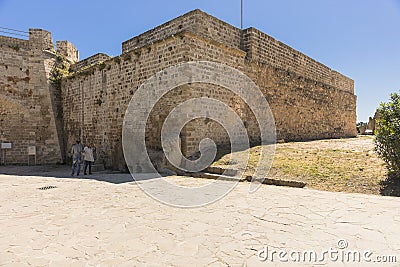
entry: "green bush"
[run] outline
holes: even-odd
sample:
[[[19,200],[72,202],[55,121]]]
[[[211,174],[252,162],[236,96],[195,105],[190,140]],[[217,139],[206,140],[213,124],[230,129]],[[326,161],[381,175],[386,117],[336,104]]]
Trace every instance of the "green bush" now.
[[[391,94],[391,98],[390,102],[386,103],[381,103],[380,107],[378,110],[379,115],[377,121],[376,138],[375,142],[376,150],[380,157],[382,157],[386,164],[390,175],[395,175],[396,177],[400,177],[400,95],[396,93]]]

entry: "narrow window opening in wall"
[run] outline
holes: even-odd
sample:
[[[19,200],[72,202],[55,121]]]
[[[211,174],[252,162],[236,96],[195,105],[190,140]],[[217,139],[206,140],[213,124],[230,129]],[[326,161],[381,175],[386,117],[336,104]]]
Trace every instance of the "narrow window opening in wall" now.
[[[9,66],[5,65],[5,68],[8,69],[8,67]]]
[[[22,68],[20,68],[20,71],[22,71]]]

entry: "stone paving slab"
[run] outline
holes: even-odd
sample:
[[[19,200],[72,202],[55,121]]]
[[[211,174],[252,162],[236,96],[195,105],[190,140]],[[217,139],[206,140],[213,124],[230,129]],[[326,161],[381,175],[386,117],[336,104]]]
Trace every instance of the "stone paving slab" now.
[[[279,266],[283,264],[277,256],[278,250],[302,253],[306,250],[314,250],[320,258],[324,250],[334,249],[341,253],[358,250],[361,254],[368,250],[372,252],[371,260],[376,260],[378,256],[397,256],[397,262],[384,264],[384,266],[400,266],[400,198],[356,194],[336,193],[263,185],[255,194],[248,194],[249,183],[240,183],[233,191],[220,201],[200,208],[192,209],[176,208],[159,203],[148,196],[125,174],[98,173],[86,179],[70,178],[64,167],[47,172],[45,176],[30,176],[28,172],[17,175],[18,169],[0,167],[0,177],[0,266]],[[375,266],[376,263],[331,262],[328,257],[324,262],[303,261],[299,263],[291,261],[285,266]],[[201,186],[211,180],[182,177],[167,177],[171,182],[191,186]],[[258,256],[263,257],[267,248],[269,253],[276,251],[273,263],[270,256],[266,261],[261,261]],[[46,191],[37,189],[46,186],[57,186]],[[348,244],[343,250],[337,247]]]

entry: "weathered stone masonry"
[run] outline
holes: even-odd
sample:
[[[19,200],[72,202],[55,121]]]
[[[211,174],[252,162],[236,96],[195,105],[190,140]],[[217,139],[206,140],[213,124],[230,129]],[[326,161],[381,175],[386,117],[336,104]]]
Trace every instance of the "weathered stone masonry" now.
[[[50,73],[56,63],[56,54],[50,32],[39,29],[29,29],[29,40],[23,40],[0,35],[0,142],[12,142],[12,148],[6,153],[6,163],[11,164],[28,164],[28,146],[36,146],[37,162],[42,164],[63,162],[62,151],[64,149],[62,127],[61,92],[49,84]],[[74,49],[72,45],[66,41],[57,42],[60,48]],[[63,50],[57,52],[63,55]],[[31,164],[35,158],[31,158]]]
[[[278,139],[295,140],[347,137],[356,136],[356,99],[353,81],[252,27],[242,31],[199,10],[195,10],[129,40],[122,44],[123,55],[111,58],[104,54],[97,54],[70,67],[75,72],[61,82],[62,103],[59,109],[63,111],[63,136],[67,148],[78,138],[96,143],[98,160],[110,168],[124,169],[125,165],[121,144],[121,133],[124,114],[131,97],[142,83],[157,72],[182,62],[205,60],[223,63],[238,69],[250,77],[259,87],[268,101],[275,117]],[[160,134],[162,123],[170,111],[177,105],[193,97],[204,96],[221,100],[236,110],[246,124],[248,132],[252,140],[257,141],[260,132],[249,109],[243,101],[226,89],[204,84],[191,84],[177,88],[168,94],[156,105],[147,124],[146,141],[149,148],[160,150]],[[198,150],[198,144],[203,137],[211,137],[218,145],[226,144],[226,133],[212,121],[207,121],[198,119],[190,122],[182,131],[182,147],[184,154],[189,156]]]

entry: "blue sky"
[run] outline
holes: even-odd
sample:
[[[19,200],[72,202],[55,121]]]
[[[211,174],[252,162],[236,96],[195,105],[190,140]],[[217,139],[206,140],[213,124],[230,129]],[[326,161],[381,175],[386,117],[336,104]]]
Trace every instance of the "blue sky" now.
[[[399,92],[400,88],[400,0],[244,0],[244,27],[255,27],[328,66],[355,80],[355,91],[358,98],[357,109],[358,121],[367,121],[369,116],[373,115],[380,102],[388,100],[391,92]],[[121,42],[191,10],[198,8],[235,26],[240,27],[240,0],[181,0],[81,1],[40,1],[0,0],[0,26],[26,31],[30,28],[41,28],[51,31],[54,40],[69,40],[78,48],[82,59],[98,52],[103,52],[113,56],[121,54]]]

